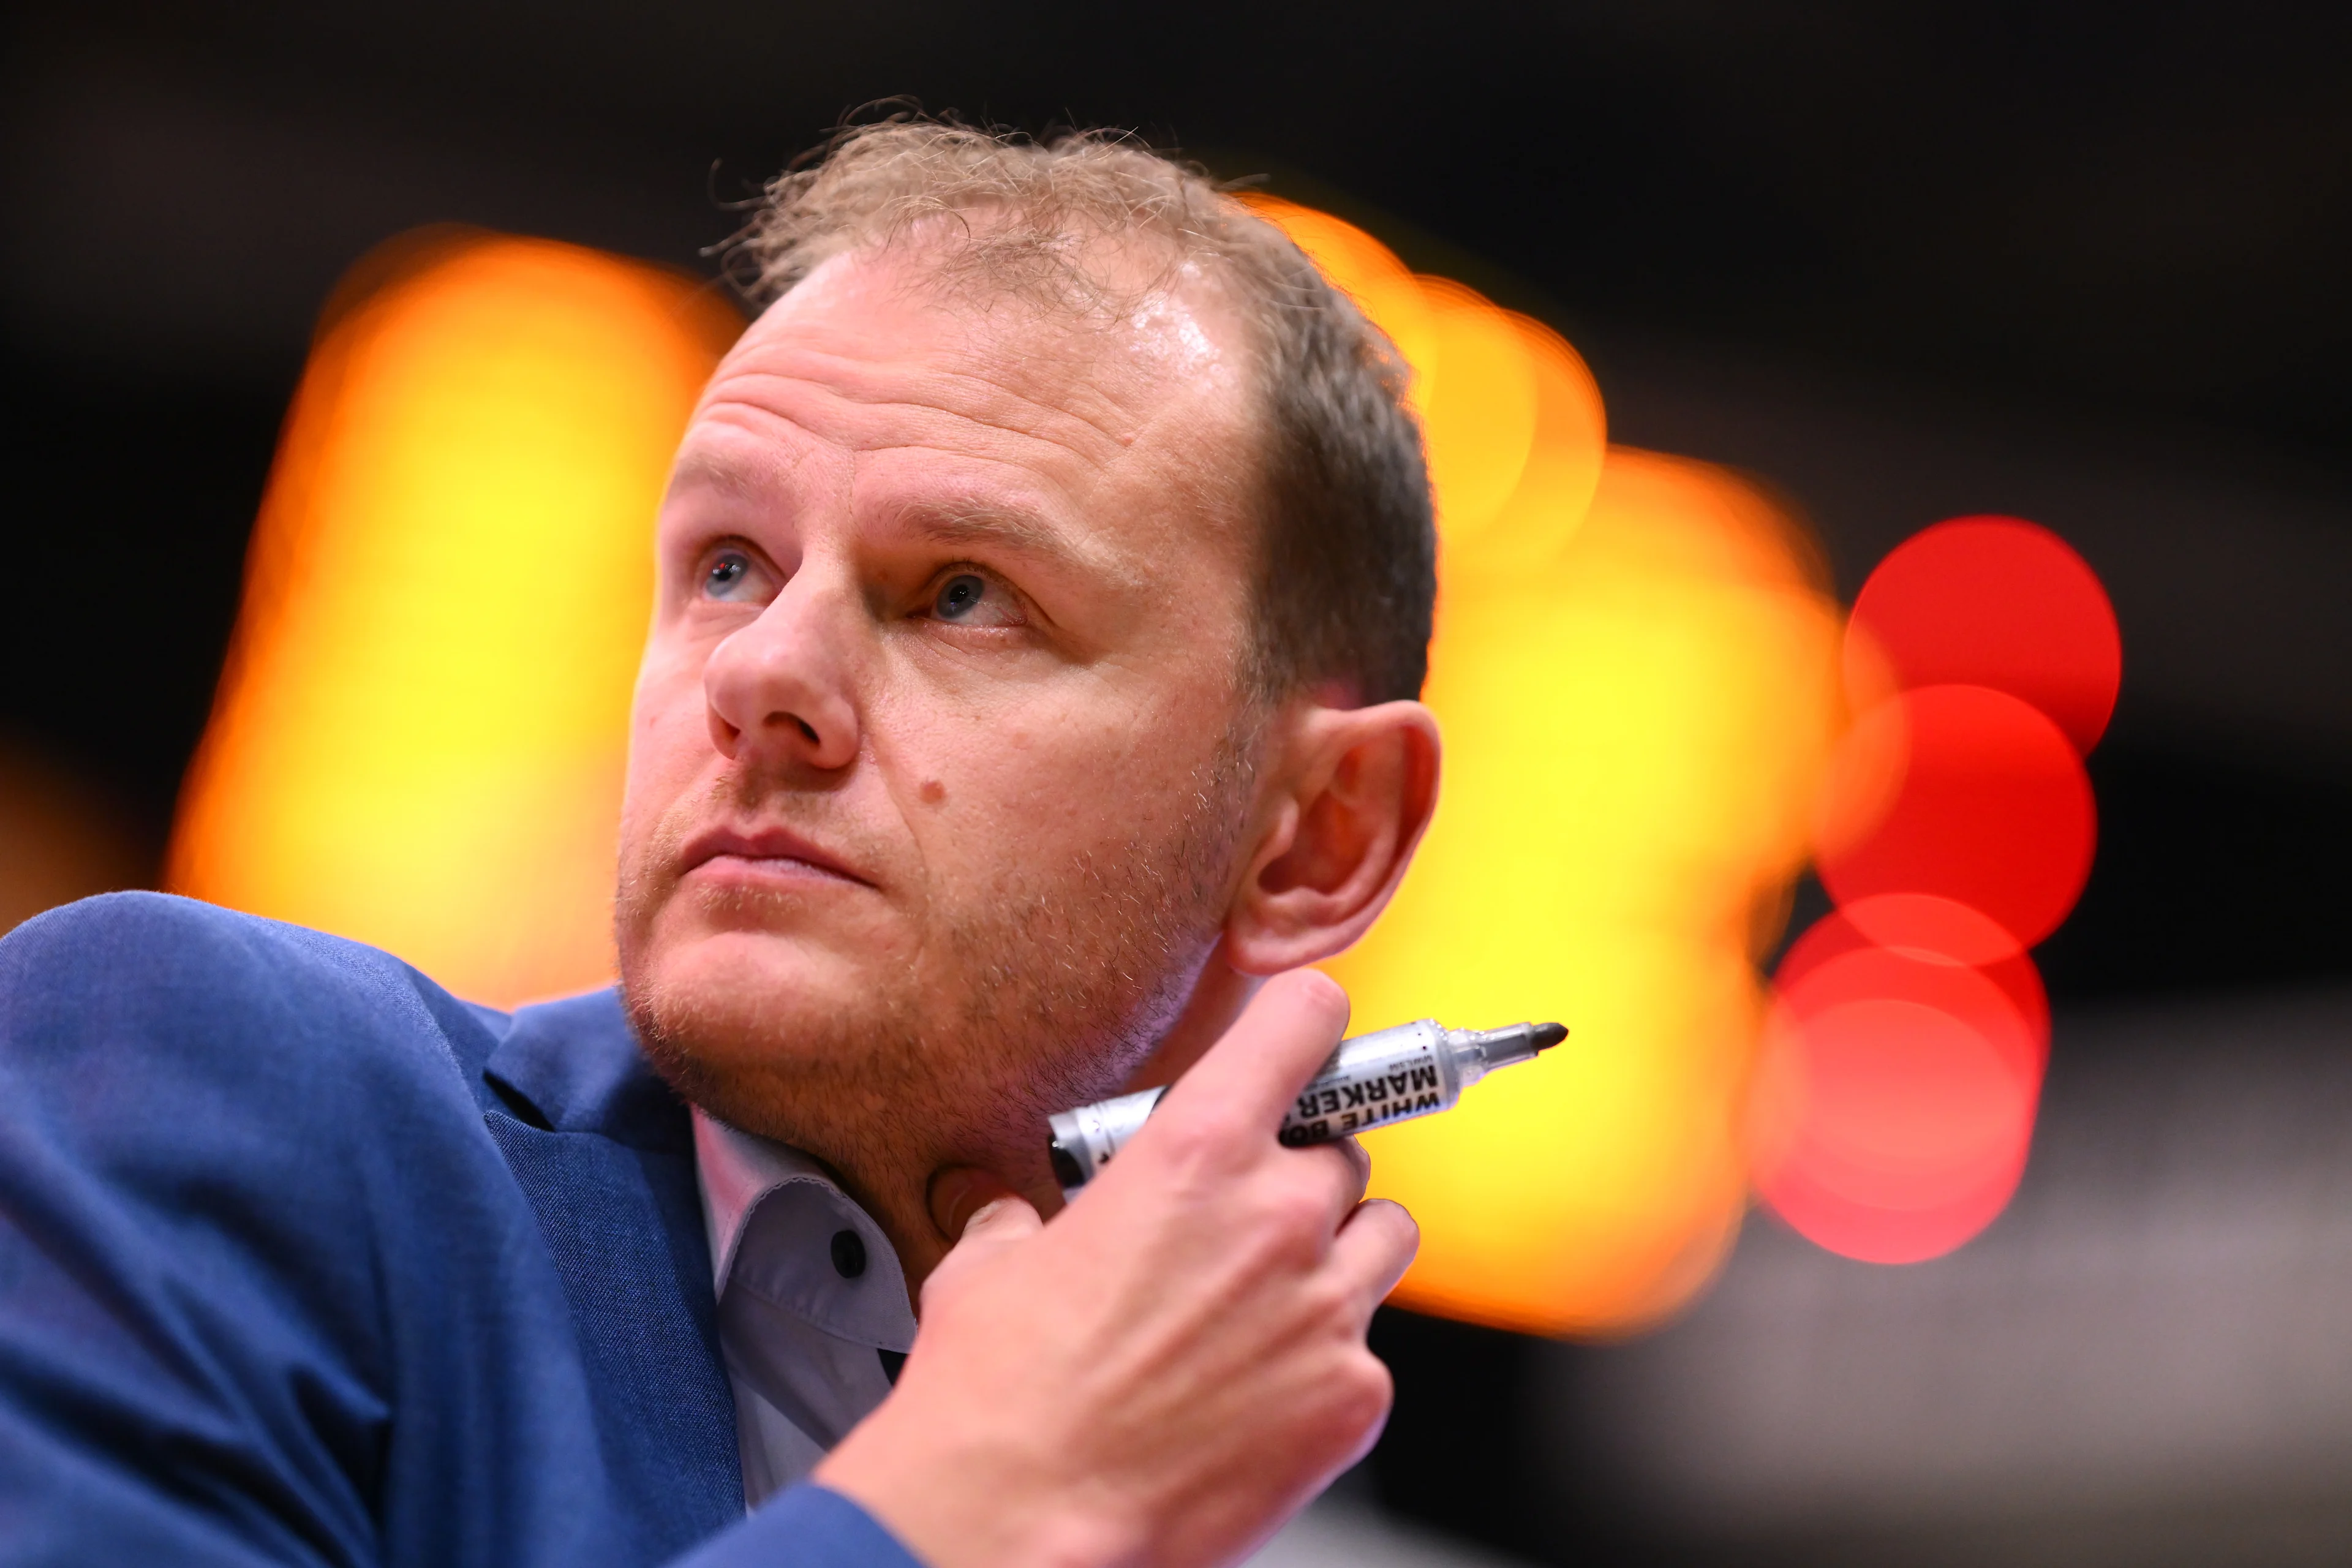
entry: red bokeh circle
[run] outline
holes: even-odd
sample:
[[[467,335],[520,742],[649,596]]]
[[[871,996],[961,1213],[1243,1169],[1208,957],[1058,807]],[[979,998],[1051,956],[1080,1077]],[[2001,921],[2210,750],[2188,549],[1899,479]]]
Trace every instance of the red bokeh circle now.
[[[1855,921],[1851,910],[1836,911],[1816,921],[1787,949],[1775,971],[1775,994],[1782,999],[1809,995],[1804,984],[1811,972],[1839,958],[1875,947],[1908,963],[1945,967],[1959,964],[1970,968],[1999,989],[2025,1025],[2038,1050],[2046,1052],[2050,1036],[2050,1011],[2046,991],[2034,963],[2021,948],[1994,962],[1976,963],[1935,943],[1941,931],[1926,923],[1908,933],[1909,942],[1885,941]],[[1910,987],[1897,980],[1896,994],[1909,994]]]
[[[1894,1001],[1927,1008],[1956,1020],[1984,1039],[2017,1081],[2037,1091],[2048,1048],[2046,999],[2029,959],[2014,961],[2030,981],[2004,984],[1985,969],[1870,945],[1828,956],[1801,971],[1785,963],[1775,983],[1775,1005],[1800,1026],[1830,1012],[1865,1002]]]
[[[2046,1027],[2020,1010],[2006,988],[1972,967],[1872,946],[1845,947],[1852,928],[1840,929],[1834,917],[1792,949],[1769,1019],[1750,1110],[1749,1139],[1759,1190],[1769,1206],[1794,1228],[1831,1251],[1876,1263],[1916,1261],[1949,1251],[1976,1234],[2001,1210],[2023,1169],[2046,1052]]]
[[[1864,584],[1852,615],[1904,689],[1962,683],[2002,690],[2047,714],[2083,754],[2095,745],[2113,711],[2121,677],[2120,634],[2111,604],[2096,574],[2079,554],[2051,531],[2020,519],[1987,516],[1953,519],[1921,531],[1887,555]]]
[[[1874,943],[1897,951],[1920,953],[1979,967],[1999,964],[2024,951],[2015,934],[1981,911],[1951,900],[1927,893],[1897,892],[1862,898],[1843,907],[1840,912]]]
[[[1842,907],[1888,895],[1927,895],[1956,902],[1990,918],[2025,947],[2051,934],[2072,909],[2088,876],[2095,836],[2095,813],[2090,784],[2068,737],[2038,710],[2015,697],[1980,686],[1937,686],[1900,695],[1906,736],[1902,777],[1885,815],[1861,841],[1825,851],[1816,866],[1822,884]]]

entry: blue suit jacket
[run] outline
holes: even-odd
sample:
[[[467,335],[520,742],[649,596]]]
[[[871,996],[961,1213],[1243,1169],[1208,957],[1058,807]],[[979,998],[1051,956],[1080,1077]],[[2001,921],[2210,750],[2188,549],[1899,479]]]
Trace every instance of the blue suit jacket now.
[[[612,993],[501,1014],[459,1003],[397,960],[358,944],[181,900],[128,893],[39,916],[0,942],[0,1563],[646,1564],[910,1564],[914,1560],[854,1504],[817,1487],[797,1488],[745,1519],[730,1388],[720,1363],[687,1110],[646,1065]]]

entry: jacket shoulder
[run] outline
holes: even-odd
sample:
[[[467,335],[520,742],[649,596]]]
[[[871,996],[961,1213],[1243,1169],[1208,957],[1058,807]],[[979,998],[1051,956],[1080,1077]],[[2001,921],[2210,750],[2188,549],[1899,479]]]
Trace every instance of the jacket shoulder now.
[[[329,1101],[384,1089],[387,1079],[431,1079],[437,1090],[478,1082],[480,1065],[496,1045],[503,1016],[460,1003],[398,959],[360,943],[175,896],[132,891],[99,896],[46,912],[0,939],[0,1033],[19,1062],[59,1053],[159,1068],[168,1060],[227,1079],[274,1080]]]

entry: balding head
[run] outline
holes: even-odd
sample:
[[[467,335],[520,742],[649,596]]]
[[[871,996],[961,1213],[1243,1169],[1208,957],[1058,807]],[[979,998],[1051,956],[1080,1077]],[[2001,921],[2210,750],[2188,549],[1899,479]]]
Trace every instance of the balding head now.
[[[782,299],[827,259],[848,250],[919,243],[929,256],[928,280],[970,311],[1014,301],[1076,321],[1118,321],[1157,291],[1211,292],[1241,324],[1252,351],[1254,491],[1261,533],[1252,564],[1254,682],[1268,698],[1316,685],[1373,702],[1419,695],[1434,600],[1434,530],[1419,428],[1404,405],[1407,372],[1390,343],[1286,236],[1194,169],[1118,136],[1080,132],[1043,143],[928,121],[898,121],[844,132],[820,159],[772,181],[751,221],[728,249],[734,275],[757,302]]]

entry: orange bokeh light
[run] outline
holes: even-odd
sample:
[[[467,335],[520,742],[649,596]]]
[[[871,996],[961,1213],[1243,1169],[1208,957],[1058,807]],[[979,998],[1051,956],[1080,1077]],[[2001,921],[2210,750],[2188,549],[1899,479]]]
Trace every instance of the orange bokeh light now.
[[[1500,309],[1475,291],[1450,279],[1411,273],[1387,247],[1363,230],[1333,216],[1255,192],[1242,197],[1251,208],[1279,226],[1392,342],[1412,372],[1409,401],[1422,420],[1441,534],[1449,546],[1476,542],[1485,564],[1544,561],[1582,517],[1599,482],[1607,436],[1600,388],[1581,358],[1558,332],[1531,318]]]
[[[166,875],[174,890],[382,945],[467,997],[503,1004],[595,985],[612,975],[610,908],[631,685],[651,601],[650,521],[690,405],[741,318],[689,279],[572,246],[444,229],[397,240],[358,266],[326,317],[288,420],[251,548],[236,637],[203,745],[184,790]]]

